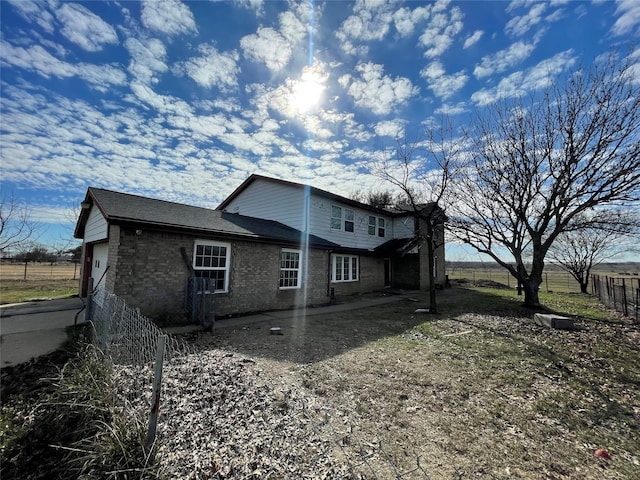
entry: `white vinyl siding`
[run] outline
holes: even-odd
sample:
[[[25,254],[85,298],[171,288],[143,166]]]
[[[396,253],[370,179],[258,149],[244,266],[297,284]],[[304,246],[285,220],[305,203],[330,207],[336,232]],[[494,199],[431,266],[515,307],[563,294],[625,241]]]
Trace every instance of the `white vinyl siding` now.
[[[331,261],[332,267],[332,282],[336,283],[343,282],[349,282],[358,281],[359,277],[359,256],[334,254]]]
[[[301,258],[301,250],[283,249],[281,251],[280,263],[279,286],[280,289],[291,289],[300,288],[301,282],[301,269],[302,265]]]
[[[407,215],[408,216],[397,217],[393,219],[393,228],[391,234],[392,238],[410,238],[414,236],[415,232],[415,220],[413,216]]]
[[[257,178],[237,197],[231,201],[225,211],[258,218],[264,218],[277,221],[303,232],[308,224],[308,233],[349,248],[373,249],[391,238],[404,238],[413,236],[413,221],[409,221],[409,229],[404,225],[400,226],[401,236],[395,232],[396,218],[376,215],[376,219],[384,219],[385,237],[378,237],[378,224],[374,235],[368,235],[368,219],[372,212],[364,207],[358,208],[331,198],[313,193],[303,188]],[[334,217],[333,207],[340,209],[340,217]],[[345,209],[353,213],[348,213],[349,219],[345,217]],[[347,220],[347,232],[345,232],[345,219]],[[340,228],[332,228],[337,226],[340,222]]]
[[[228,292],[230,260],[231,245],[226,243],[197,240],[194,246],[193,266],[196,277],[211,279],[215,293],[224,293]]]
[[[108,238],[108,226],[106,220],[100,211],[96,206],[92,206],[85,227],[83,241],[89,243],[101,240],[104,240]]]
[[[250,184],[241,194],[230,202],[225,211],[232,213],[277,221],[296,229],[304,231],[305,211],[304,190],[289,185],[261,180],[259,179]]]

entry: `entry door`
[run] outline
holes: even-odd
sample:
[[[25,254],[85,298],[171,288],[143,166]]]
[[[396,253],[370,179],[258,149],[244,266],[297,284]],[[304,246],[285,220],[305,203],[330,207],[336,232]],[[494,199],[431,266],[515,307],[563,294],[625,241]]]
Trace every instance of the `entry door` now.
[[[108,257],[108,243],[102,243],[93,245],[93,252],[92,261],[91,276],[93,279],[93,287],[96,291],[95,298],[97,303],[101,305],[104,297],[106,278],[105,272],[106,272]]]
[[[385,257],[384,262],[384,288],[391,287],[391,259]]]

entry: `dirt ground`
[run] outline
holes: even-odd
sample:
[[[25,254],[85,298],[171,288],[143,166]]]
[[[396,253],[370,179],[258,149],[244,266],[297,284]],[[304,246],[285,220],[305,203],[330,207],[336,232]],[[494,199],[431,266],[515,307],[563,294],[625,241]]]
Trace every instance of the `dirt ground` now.
[[[575,319],[578,331],[547,330],[532,323],[533,312],[521,308],[518,302],[494,301],[490,295],[453,287],[439,293],[439,315],[413,313],[425,304],[425,297],[336,314],[295,318],[190,335],[188,339],[203,349],[214,348],[252,359],[254,373],[269,389],[319,405],[317,424],[335,443],[336,455],[344,457],[365,478],[426,478],[437,479],[476,478],[623,479],[640,478],[640,456],[637,441],[640,430],[640,360],[637,327],[615,322]],[[607,461],[593,454],[598,448],[605,448],[612,458]],[[283,335],[269,335],[272,326],[281,327]]]

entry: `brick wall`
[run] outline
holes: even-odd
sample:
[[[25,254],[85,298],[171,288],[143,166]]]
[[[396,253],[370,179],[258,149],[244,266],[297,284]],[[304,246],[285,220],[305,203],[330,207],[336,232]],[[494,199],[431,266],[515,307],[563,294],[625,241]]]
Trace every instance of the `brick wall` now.
[[[360,255],[359,258],[360,269],[359,274],[359,280],[354,282],[331,282],[331,286],[334,290],[336,297],[341,296],[345,296],[374,291],[384,288],[384,263],[383,258]]]
[[[384,288],[384,262],[382,258],[360,255],[360,277],[358,282],[329,283],[329,251],[310,249],[303,262],[308,270],[303,270],[302,289],[279,289],[279,270],[281,246],[249,241],[224,239],[219,241],[231,244],[229,283],[229,292],[216,294],[215,299],[217,317],[254,312],[283,309],[306,305],[321,305],[329,302],[330,287],[334,288],[336,296],[352,295]],[[179,250],[184,247],[191,263],[195,240],[218,240],[214,238],[196,237],[180,233],[160,232],[142,228],[138,232],[133,228],[110,225],[109,263],[111,267],[106,278],[106,285],[108,290],[124,298],[129,305],[140,308],[143,314],[151,316],[183,316],[185,279],[190,275]]]
[[[180,247],[185,247],[191,255],[193,248],[193,238],[180,234],[142,230],[137,233],[135,229],[118,227],[112,224],[110,232],[109,263],[113,266],[113,259],[117,258],[117,271],[109,271],[107,287],[117,295],[123,297],[129,305],[140,308],[143,314],[153,316],[164,314],[182,314],[185,279],[188,275],[188,270],[180,255]]]
[[[229,315],[239,313],[292,308],[296,306],[323,304],[329,302],[326,285],[327,280],[326,273],[328,253],[322,250],[310,249],[307,255],[308,275],[302,279],[302,289],[279,289],[280,246],[253,242],[235,241],[232,245],[231,272],[229,293],[216,295],[216,315]]]
[[[183,308],[185,280],[190,274],[182,258],[179,248],[184,247],[191,263],[196,237],[175,233],[158,232],[144,230],[139,234],[133,229],[112,226],[109,255],[110,263],[117,258],[117,279],[115,267],[108,273],[108,286],[113,293],[124,298],[129,304],[140,308],[143,314],[151,316],[167,315],[183,315]],[[302,305],[323,304],[329,302],[326,273],[328,253],[322,250],[311,249],[308,256],[308,274],[302,283],[309,288],[283,290],[279,289],[280,246],[255,242],[220,240],[231,245],[231,261],[228,293],[216,294],[216,316],[223,316],[252,312],[289,308]]]

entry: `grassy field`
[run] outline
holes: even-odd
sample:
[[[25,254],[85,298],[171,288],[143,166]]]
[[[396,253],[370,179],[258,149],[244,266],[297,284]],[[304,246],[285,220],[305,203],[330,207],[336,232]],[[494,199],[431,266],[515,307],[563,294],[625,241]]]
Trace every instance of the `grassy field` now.
[[[73,264],[27,264],[25,276],[25,264],[2,264],[0,266],[0,304],[17,303],[37,299],[67,297],[78,293],[79,273],[79,267]]]
[[[475,283],[490,282],[494,282],[502,284],[511,288],[516,288],[517,284],[516,280],[504,269],[498,269],[493,266],[486,268],[451,267],[446,270],[450,280],[458,280],[465,279]],[[580,293],[580,289],[579,285],[573,277],[567,272],[556,270],[548,270],[543,273],[543,283],[541,286],[540,292]],[[602,276],[609,276],[618,277],[627,276],[631,278],[638,279],[638,275],[632,276],[604,270],[597,270],[592,273]]]

